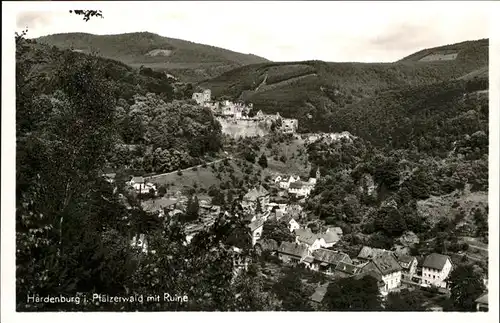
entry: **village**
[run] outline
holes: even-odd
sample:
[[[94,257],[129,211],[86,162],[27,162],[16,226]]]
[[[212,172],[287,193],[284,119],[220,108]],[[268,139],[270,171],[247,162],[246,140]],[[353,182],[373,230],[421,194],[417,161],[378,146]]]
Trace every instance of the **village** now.
[[[337,225],[322,225],[320,230],[312,230],[304,206],[307,199],[322,176],[319,167],[314,176],[306,179],[296,174],[276,173],[265,183],[261,183],[248,190],[239,200],[239,208],[231,214],[228,210],[212,203],[213,197],[206,195],[197,196],[199,207],[197,219],[186,224],[184,228],[185,245],[190,244],[194,236],[203,231],[207,231],[218,218],[235,216],[246,223],[251,240],[252,250],[258,254],[266,253],[275,256],[285,266],[300,266],[312,272],[322,273],[332,279],[350,277],[358,279],[368,276],[375,278],[378,283],[380,294],[385,297],[392,292],[417,288],[432,289],[437,294],[446,295],[450,293],[447,281],[453,269],[454,264],[449,256],[437,253],[430,253],[421,257],[410,256],[406,248],[382,249],[364,245],[355,256],[350,256],[340,247],[343,237],[343,230]],[[308,145],[320,140],[328,142],[343,140],[352,140],[356,138],[348,132],[296,134],[298,124],[296,119],[285,119],[278,115],[266,115],[259,111],[253,116],[248,115],[254,106],[225,100],[221,102],[211,100],[211,90],[206,90],[200,93],[193,93],[193,99],[200,105],[209,108],[219,121],[238,123],[251,123],[253,127],[258,127],[257,122],[264,122],[277,125],[283,134],[292,134]],[[168,219],[186,212],[190,197],[179,190],[159,193],[160,189],[153,177],[134,176],[125,184],[141,198],[141,206],[144,211],[163,219]],[[277,241],[263,236],[264,225],[273,221],[285,225],[290,233],[294,237],[294,241]],[[235,277],[243,270],[248,268],[251,258],[239,248],[234,247],[233,273]],[[156,253],[148,247],[148,237],[143,233],[139,233],[131,238],[131,245],[144,253]],[[317,285],[309,300],[313,304],[320,304],[325,296],[329,282]],[[483,311],[488,309],[486,293],[477,300],[477,311]],[[107,182],[113,183],[115,174],[106,174]]]
[[[339,227],[330,225],[324,226],[322,232],[313,232],[307,225],[307,217],[303,208],[305,200],[314,188],[321,176],[319,169],[314,177],[304,180],[295,175],[276,175],[269,184],[277,194],[273,194],[261,185],[256,186],[245,194],[239,203],[239,212],[231,214],[217,205],[213,205],[211,196],[200,196],[199,201],[199,217],[185,226],[184,233],[186,237],[184,244],[189,244],[195,235],[210,228],[219,216],[235,216],[246,221],[252,244],[253,250],[258,254],[265,252],[275,256],[286,266],[301,266],[313,272],[319,272],[333,279],[349,277],[360,279],[367,275],[377,279],[381,296],[386,297],[389,293],[409,289],[421,288],[434,289],[437,294],[450,294],[447,279],[453,269],[453,262],[449,256],[436,253],[432,253],[420,258],[410,255],[404,250],[388,250],[363,246],[355,258],[337,248],[343,237],[343,230]],[[186,212],[189,197],[179,191],[171,192],[159,197],[158,186],[145,177],[135,176],[126,184],[138,194],[151,197],[143,200],[140,205],[144,211],[165,219]],[[276,221],[285,225],[294,237],[295,241],[278,241],[263,237],[263,228],[267,221]],[[239,248],[234,247],[234,276],[248,268],[251,258]],[[156,253],[148,247],[147,235],[140,233],[133,237],[130,244],[145,253]],[[318,285],[310,300],[311,304],[320,304],[327,290],[329,282]],[[478,299],[477,311],[487,310],[487,293]],[[113,174],[108,174],[107,180],[113,183]]]

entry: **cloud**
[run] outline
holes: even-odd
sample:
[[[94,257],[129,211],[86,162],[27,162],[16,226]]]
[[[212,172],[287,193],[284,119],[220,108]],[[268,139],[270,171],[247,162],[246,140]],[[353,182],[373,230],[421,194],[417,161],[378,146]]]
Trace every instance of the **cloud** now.
[[[23,28],[27,27],[32,28],[42,28],[48,25],[50,25],[53,20],[53,12],[30,11],[28,12],[23,12],[18,14],[16,24],[16,28]]]
[[[385,31],[370,39],[369,38],[368,45],[375,50],[379,49],[392,50],[397,50],[402,51],[424,47],[430,45],[428,41],[437,42],[441,42],[440,33],[428,26],[434,25],[431,23],[419,24],[399,23],[388,27]]]

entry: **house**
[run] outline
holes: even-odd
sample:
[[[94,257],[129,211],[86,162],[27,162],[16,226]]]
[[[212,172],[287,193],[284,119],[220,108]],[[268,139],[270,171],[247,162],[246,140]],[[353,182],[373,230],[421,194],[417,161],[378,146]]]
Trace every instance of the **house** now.
[[[361,272],[361,268],[351,263],[340,261],[335,268],[336,273],[340,275],[342,277],[350,277],[355,275]]]
[[[384,249],[372,248],[367,246],[363,246],[359,253],[357,257],[359,260],[364,261],[366,262],[371,260],[374,257],[379,254],[382,254],[390,251],[388,251]]]
[[[431,285],[439,287],[446,288],[446,281],[451,271],[453,266],[451,260],[448,256],[436,253],[432,253],[425,258],[422,267],[422,280],[423,284]]]
[[[244,195],[242,203],[242,207],[245,209],[255,210],[256,207],[258,202],[260,203],[262,207],[268,204],[269,204],[270,194],[261,184],[260,186],[251,190]]]
[[[475,300],[476,305],[476,309],[477,311],[486,312],[488,311],[488,294],[487,292],[483,294]]]
[[[325,295],[326,295],[328,289],[329,283],[324,283],[326,284],[319,285],[316,289],[314,293],[310,298],[311,301],[318,304],[322,303],[323,300]]]
[[[289,215],[283,215],[279,216],[279,215],[281,212],[282,211],[278,210],[276,212],[276,217],[279,222],[283,222],[286,223],[291,233],[292,232],[296,230],[301,228],[298,222]]]
[[[295,176],[291,175],[290,177],[286,178],[282,178],[282,179],[279,183],[279,187],[282,189],[288,190],[290,186],[290,184],[295,182],[300,181],[300,176]]]
[[[127,184],[132,187],[133,187],[136,192],[142,194],[147,194],[149,193],[151,189],[155,190],[155,185],[146,181],[144,177],[140,176],[133,176],[129,182]]]
[[[416,257],[399,254],[395,254],[396,258],[396,259],[402,268],[402,273],[408,280],[412,280],[412,276],[416,274],[418,262]]]
[[[277,251],[280,260],[287,263],[297,264],[304,258],[308,255],[308,250],[307,246],[294,243],[290,242],[283,241],[279,247]]]
[[[301,228],[294,230],[296,237],[296,243],[299,244],[307,246],[310,252],[311,251],[315,250],[320,248],[323,243],[324,245],[324,240],[317,235],[311,232],[310,229],[299,229]]]
[[[261,235],[262,235],[263,227],[265,220],[263,219],[258,219],[256,220],[251,222],[248,226],[250,228],[252,239],[252,246],[255,246],[256,242],[260,239]]]
[[[328,228],[326,232],[327,233],[322,234],[321,237],[324,241],[324,244],[320,247],[325,248],[329,248],[336,244],[341,238],[342,234],[342,230],[339,228],[338,229],[334,228]]]
[[[350,257],[346,254],[341,252],[324,249],[317,249],[312,252],[312,257],[314,258],[314,262],[310,267],[311,269],[316,270],[323,272],[327,274],[333,274],[337,265],[341,262],[348,263],[352,263]]]
[[[309,196],[314,186],[307,182],[300,181],[296,181],[291,183],[290,184],[288,190],[288,194],[293,194],[298,197],[305,197]]]
[[[386,251],[381,253],[375,254],[368,263],[362,267],[362,271],[367,272],[374,272],[380,275],[384,285],[380,292],[384,295],[393,290],[401,286],[402,269],[395,257],[391,252]]]

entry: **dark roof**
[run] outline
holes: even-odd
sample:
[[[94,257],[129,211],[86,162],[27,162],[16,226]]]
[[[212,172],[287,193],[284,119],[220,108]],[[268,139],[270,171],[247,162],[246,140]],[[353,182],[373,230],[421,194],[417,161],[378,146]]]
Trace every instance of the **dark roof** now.
[[[289,188],[294,189],[301,189],[303,187],[303,183],[301,181],[298,181],[290,183]]]
[[[317,287],[314,293],[310,298],[311,300],[315,302],[320,303],[322,302],[324,297],[326,294],[329,284],[330,283],[326,283]]]
[[[278,252],[281,253],[298,257],[302,258],[306,253],[307,251],[307,247],[303,245],[295,244],[297,243],[288,242],[284,241],[284,243],[283,241],[278,249]]]
[[[262,219],[257,219],[249,224],[248,225],[248,226],[252,232],[256,230],[264,224],[265,220],[265,219],[260,218]]]
[[[404,255],[399,254],[395,254],[396,258],[398,262],[403,268],[408,269],[413,261],[416,260],[416,257]]]
[[[340,261],[344,262],[349,263],[352,261],[351,260],[347,254],[340,252],[324,249],[318,249],[312,252],[312,254],[315,260],[319,262],[322,262],[336,266]]]
[[[371,259],[376,255],[382,253],[387,252],[387,250],[375,248],[372,248],[367,246],[363,246],[363,247],[356,258],[365,259]]]
[[[340,237],[337,232],[330,231],[325,233],[321,236],[325,241],[327,243],[335,243],[339,241],[340,239]]]
[[[483,294],[474,301],[477,303],[486,304],[487,306],[488,302],[488,294],[487,292]]]
[[[451,261],[449,257],[445,255],[434,253],[432,253],[426,257],[423,263],[422,267],[430,268],[438,270],[442,270],[447,260]]]
[[[318,236],[311,231],[306,229],[298,229],[294,231],[297,237],[298,241],[311,245],[318,239]]]
[[[361,271],[361,268],[358,267],[352,264],[344,262],[339,262],[336,267],[335,269],[342,272],[352,275],[354,275]]]
[[[303,262],[312,263],[314,262],[314,257],[313,257],[309,255],[307,256],[303,259]]]
[[[382,275],[386,275],[395,272],[400,271],[402,268],[392,253],[391,253],[387,251],[386,252],[376,255],[372,260],[372,261],[376,266],[379,270]]]

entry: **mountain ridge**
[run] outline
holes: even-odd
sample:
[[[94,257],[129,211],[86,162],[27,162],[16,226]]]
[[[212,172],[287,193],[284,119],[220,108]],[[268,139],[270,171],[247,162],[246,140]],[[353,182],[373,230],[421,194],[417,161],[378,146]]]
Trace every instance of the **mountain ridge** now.
[[[202,44],[175,38],[164,37],[150,32],[134,32],[121,34],[105,35],[99,35],[88,33],[60,33],[34,38],[37,42],[65,49],[72,49],[87,53],[96,50],[103,57],[114,59],[134,67],[144,66],[159,70],[163,70],[175,75],[184,80],[189,81],[213,77],[233,68],[250,64],[266,62],[271,62],[267,59],[253,54],[246,54],[210,45]],[[155,50],[163,51],[162,55],[149,54]]]

